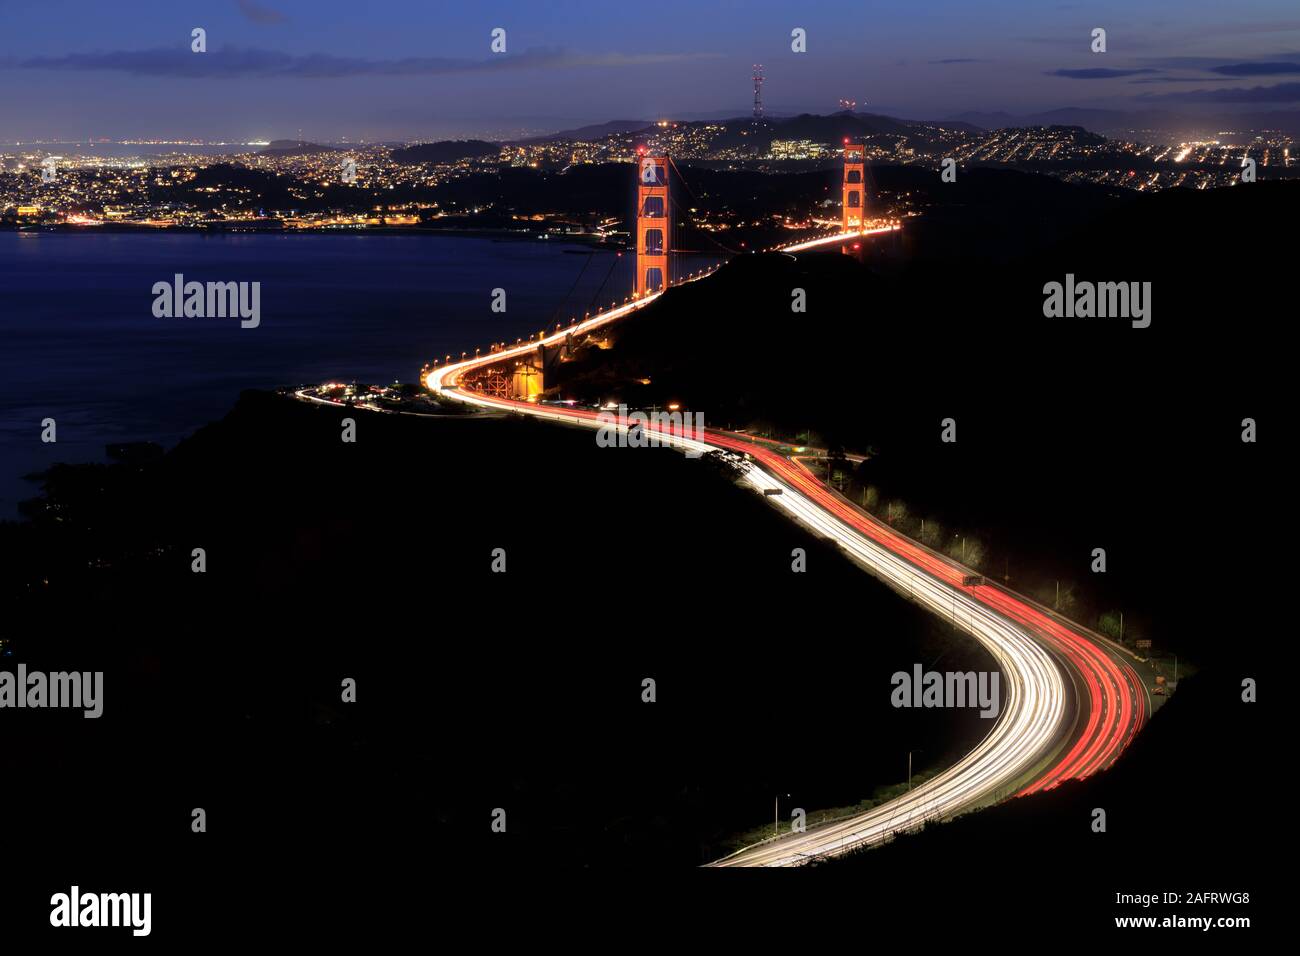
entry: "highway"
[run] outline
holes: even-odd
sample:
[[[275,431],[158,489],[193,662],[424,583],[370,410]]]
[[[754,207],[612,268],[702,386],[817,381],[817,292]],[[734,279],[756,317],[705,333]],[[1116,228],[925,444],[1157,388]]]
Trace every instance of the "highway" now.
[[[651,425],[661,442],[696,454],[720,449],[749,455],[753,465],[740,479],[758,493],[779,491],[766,499],[817,535],[833,539],[855,562],[903,594],[968,632],[988,650],[1002,671],[1007,697],[999,716],[979,745],[955,764],[909,792],[874,809],[831,824],[747,847],[712,866],[786,866],[876,843],[931,819],[948,817],[979,804],[1046,789],[1068,779],[1087,776],[1111,764],[1138,731],[1151,707],[1145,688],[1128,662],[1126,650],[1061,618],[1024,597],[992,584],[963,585],[969,570],[901,534],[836,494],[802,464],[747,436],[715,429],[686,434]],[[562,342],[568,334],[585,333],[643,308],[663,293],[655,293],[519,346],[429,370],[424,383],[442,397],[498,411],[508,411],[595,429],[608,425],[596,411],[495,398],[457,387],[460,377],[470,371]],[[886,227],[859,233],[842,233],[781,248],[794,253],[896,228]],[[699,281],[714,270],[707,270],[686,280]]]

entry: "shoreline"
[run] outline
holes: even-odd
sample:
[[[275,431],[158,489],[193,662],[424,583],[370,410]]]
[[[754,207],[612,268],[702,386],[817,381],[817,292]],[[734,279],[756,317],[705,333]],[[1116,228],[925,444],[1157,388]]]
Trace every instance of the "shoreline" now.
[[[0,223],[0,232],[74,234],[101,233],[215,235],[235,234],[284,235],[417,235],[451,237],[486,238],[502,241],[569,242],[607,251],[621,251],[625,246],[591,234],[539,233],[534,230],[510,229],[498,227],[444,228],[427,228],[408,226],[366,226],[348,227],[328,226],[288,229],[281,226],[236,225],[230,226],[151,226],[135,224],[109,223],[95,225],[79,224],[20,225]]]

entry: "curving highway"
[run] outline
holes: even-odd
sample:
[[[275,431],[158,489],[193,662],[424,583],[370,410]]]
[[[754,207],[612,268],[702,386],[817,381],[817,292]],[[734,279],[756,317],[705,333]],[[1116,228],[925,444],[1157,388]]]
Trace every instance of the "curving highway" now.
[[[754,464],[741,479],[758,492],[775,492],[767,500],[816,533],[834,539],[853,560],[900,592],[967,631],[989,651],[1003,673],[1007,696],[999,717],[979,745],[950,768],[907,793],[872,810],[808,831],[757,844],[716,862],[713,866],[785,866],[879,842],[931,819],[947,817],[978,804],[1041,790],[1103,769],[1115,759],[1141,727],[1151,706],[1145,689],[1121,647],[1065,621],[1024,597],[991,584],[963,585],[968,569],[900,534],[839,496],[802,464],[747,436],[714,429],[688,433],[650,424],[661,442],[695,453],[720,449],[748,455]],[[621,318],[659,298],[657,292],[522,345],[433,369],[425,377],[427,387],[445,397],[489,409],[514,412],[590,428],[609,427],[595,411],[500,399],[457,387],[462,374],[562,342],[567,335],[585,333]],[[898,228],[891,226],[861,232],[837,234],[781,248],[793,253]],[[698,281],[716,270],[704,270],[686,281]]]

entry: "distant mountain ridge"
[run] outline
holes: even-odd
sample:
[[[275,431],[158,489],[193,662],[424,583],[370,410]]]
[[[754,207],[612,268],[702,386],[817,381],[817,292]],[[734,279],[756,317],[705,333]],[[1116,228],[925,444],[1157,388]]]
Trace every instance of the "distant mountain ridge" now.
[[[1217,132],[1272,129],[1300,137],[1300,110],[1280,110],[1244,113],[1186,113],[1164,109],[1127,110],[1065,107],[1021,115],[1000,111],[967,111],[936,119],[907,119],[885,114],[843,111],[829,114],[770,114],[758,121],[747,115],[717,111],[713,117],[693,112],[672,119],[690,125],[724,125],[737,134],[759,127],[776,138],[807,139],[828,142],[854,135],[922,135],[926,127],[976,133],[1004,128],[1068,126],[1116,139],[1179,139],[1213,136]],[[610,135],[651,129],[654,120],[615,120],[512,141],[523,145],[561,140],[598,141]]]
[[[392,150],[390,157],[394,162],[406,164],[425,163],[445,163],[463,159],[497,155],[500,151],[500,144],[481,140],[471,139],[467,140],[450,140],[416,144]]]
[[[1018,116],[1004,112],[966,112],[957,114],[952,120],[969,123],[986,130],[1005,128],[1061,125],[1080,126],[1092,132],[1115,138],[1134,138],[1134,133],[1155,132],[1170,140],[1212,135],[1221,131],[1234,131],[1272,129],[1300,137],[1300,111],[1279,110],[1263,112],[1193,114],[1161,109],[1131,111],[1070,107]]]
[[[654,125],[652,120],[615,120],[597,124],[591,124],[576,128],[514,141],[512,143],[523,145],[542,143],[561,140],[588,141],[602,139],[607,136],[613,134],[639,131]]]

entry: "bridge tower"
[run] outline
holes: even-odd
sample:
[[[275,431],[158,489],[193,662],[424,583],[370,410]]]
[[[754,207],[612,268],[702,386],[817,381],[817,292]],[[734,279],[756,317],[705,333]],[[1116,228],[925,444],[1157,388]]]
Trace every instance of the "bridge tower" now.
[[[544,389],[544,362],[543,351],[540,346],[537,351],[523,358],[516,360],[511,375],[510,393],[513,399],[523,401],[536,401]]]
[[[670,218],[667,156],[649,156],[643,148],[638,150],[638,174],[636,228],[636,273],[633,297],[639,298],[666,288],[669,281],[669,228]]]
[[[844,142],[843,164],[843,230],[847,232],[863,230],[865,221],[865,143],[852,143],[846,138]]]

